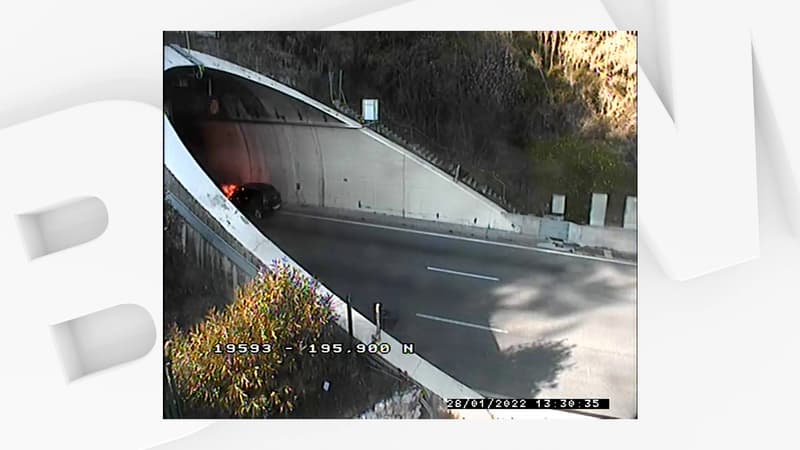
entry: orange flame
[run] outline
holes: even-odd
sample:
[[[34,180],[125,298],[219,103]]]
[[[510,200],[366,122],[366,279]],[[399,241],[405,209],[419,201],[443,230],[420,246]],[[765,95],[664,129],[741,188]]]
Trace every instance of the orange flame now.
[[[221,189],[226,197],[230,199],[236,190],[238,186],[235,184],[225,184],[221,186]]]

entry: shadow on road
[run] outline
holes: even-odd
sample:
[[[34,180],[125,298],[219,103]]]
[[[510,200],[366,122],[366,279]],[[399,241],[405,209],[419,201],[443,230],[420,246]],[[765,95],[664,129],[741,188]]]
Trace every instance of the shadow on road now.
[[[536,396],[541,390],[557,386],[559,374],[575,364],[571,359],[573,346],[565,339],[539,339],[501,349],[492,332],[474,328],[454,326],[424,319],[388,308],[384,310],[383,322],[384,328],[391,335],[406,343],[414,343],[416,353],[468,386],[488,396],[527,398]]]
[[[474,375],[466,375],[464,382],[485,395],[498,395],[519,398],[527,398],[534,397],[543,389],[557,386],[559,373],[571,366],[570,357],[573,346],[567,344],[564,339],[556,341],[538,341],[533,343],[511,348],[504,352],[497,352],[491,357],[484,360],[481,364],[488,364],[489,371],[474,371]]]
[[[351,296],[354,307],[372,321],[374,301],[381,301],[385,308],[384,328],[401,342],[414,343],[418,354],[466,385],[483,392],[511,397],[535,397],[541,390],[557,386],[560,375],[569,368],[579,369],[590,362],[574,360],[573,349],[590,341],[593,346],[623,345],[622,353],[635,348],[635,267],[625,266],[575,258],[362,227],[278,216],[262,229],[270,239],[340,297]],[[430,266],[496,277],[496,282],[431,271]],[[422,318],[419,314],[447,319],[452,322]],[[468,323],[476,326],[462,326],[451,321]]]

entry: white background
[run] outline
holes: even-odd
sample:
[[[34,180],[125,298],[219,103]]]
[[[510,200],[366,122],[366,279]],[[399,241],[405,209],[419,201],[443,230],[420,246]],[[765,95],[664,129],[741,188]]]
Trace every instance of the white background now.
[[[524,448],[791,448],[796,442],[792,431],[800,402],[798,351],[798,243],[790,225],[796,211],[797,128],[792,107],[798,104],[791,4],[709,2],[705,8],[673,8],[663,1],[481,2],[405,2],[353,0],[319,2],[152,2],[5,2],[0,9],[0,247],[2,323],[2,446],[7,448],[54,447],[146,449],[178,438],[167,448],[261,448],[290,447],[421,448],[450,446],[492,448],[515,443]],[[161,78],[162,29],[293,29],[337,26],[343,29],[611,29],[616,25],[640,29],[640,101],[649,100],[650,110],[640,112],[640,171],[639,348],[639,419],[627,421],[467,422],[402,422],[306,421],[178,422],[161,420],[161,353],[158,343],[145,358],[68,384],[59,376],[48,325],[122,302],[139,303],[149,310],[161,335]],[[24,257],[13,215],[81,195],[95,195],[107,202],[110,226],[102,237],[85,245],[29,263]],[[753,73],[744,54],[752,37],[775,118],[764,135],[745,120],[754,94],[741,87]],[[680,215],[679,203],[668,199],[695,195],[698,202],[727,193],[736,198],[720,202],[729,208],[698,207]],[[710,59],[729,55],[711,67],[696,66],[703,53]],[[694,148],[705,130],[723,137]],[[675,123],[665,123],[658,110],[671,112]],[[705,84],[691,85],[692,69]],[[113,98],[137,102],[90,103]]]

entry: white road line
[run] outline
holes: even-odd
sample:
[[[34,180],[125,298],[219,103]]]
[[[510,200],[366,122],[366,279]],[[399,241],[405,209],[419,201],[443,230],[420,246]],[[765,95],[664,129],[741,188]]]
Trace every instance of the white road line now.
[[[490,327],[458,321],[419,313],[415,313],[417,317],[423,318],[436,321],[469,327],[476,328],[499,333],[507,334],[508,331],[496,328]]]
[[[493,281],[499,281],[499,278],[494,277],[490,276],[475,274],[463,272],[440,268],[428,266],[427,270],[457,275],[475,278]]]
[[[636,266],[637,263],[628,261],[611,259],[599,257],[562,252],[559,251],[506,243],[489,241],[473,238],[410,229],[341,219],[287,211],[282,211],[283,215],[302,217],[333,222],[349,224],[416,234],[438,237],[492,245],[552,254],[560,256],[571,257],[598,261],[631,266]]]

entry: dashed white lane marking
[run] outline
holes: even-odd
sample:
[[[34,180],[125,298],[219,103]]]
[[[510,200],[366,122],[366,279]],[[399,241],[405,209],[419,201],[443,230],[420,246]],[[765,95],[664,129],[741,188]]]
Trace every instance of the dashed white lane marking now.
[[[463,322],[455,320],[438,317],[420,313],[416,313],[417,318],[418,317],[436,321],[463,326],[491,331],[499,333],[507,334],[508,331],[501,329]]]
[[[463,272],[441,268],[434,267],[428,266],[427,270],[444,273],[462,276],[480,279],[494,281],[499,281],[499,278],[490,276]]]

